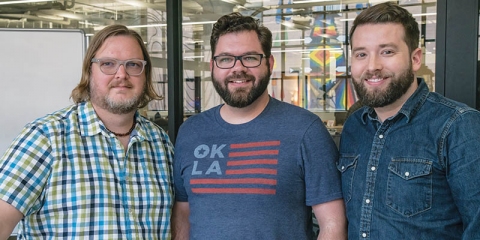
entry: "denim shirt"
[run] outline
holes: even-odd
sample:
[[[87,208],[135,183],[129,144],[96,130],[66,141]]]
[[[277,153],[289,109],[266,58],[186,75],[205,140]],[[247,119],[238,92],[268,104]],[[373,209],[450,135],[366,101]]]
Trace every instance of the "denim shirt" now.
[[[465,105],[446,98],[436,93],[430,92],[422,79],[418,79],[419,87],[396,115],[389,118],[383,122],[379,121],[374,110],[368,107],[361,108],[348,118],[343,128],[340,145],[340,157],[337,167],[342,174],[342,189],[347,212],[349,239],[450,239],[480,239],[480,113]]]

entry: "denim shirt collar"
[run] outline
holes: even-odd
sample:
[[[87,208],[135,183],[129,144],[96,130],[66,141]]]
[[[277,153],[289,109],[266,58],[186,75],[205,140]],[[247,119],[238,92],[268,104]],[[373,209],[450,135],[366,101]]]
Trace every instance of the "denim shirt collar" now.
[[[423,78],[417,78],[418,87],[416,90],[404,104],[397,114],[389,118],[395,118],[399,114],[405,115],[407,119],[407,123],[411,121],[411,118],[415,117],[415,116],[421,107],[424,103],[429,93],[429,90]],[[367,117],[373,120],[377,120],[377,115],[375,111],[372,107],[365,107],[362,113],[362,123],[365,124],[367,123]]]

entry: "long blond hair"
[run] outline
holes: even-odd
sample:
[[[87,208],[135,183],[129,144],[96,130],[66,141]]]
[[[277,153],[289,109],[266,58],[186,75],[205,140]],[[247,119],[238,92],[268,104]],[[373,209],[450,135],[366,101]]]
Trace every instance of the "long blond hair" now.
[[[144,59],[147,63],[144,70],[145,71],[146,79],[145,93],[141,97],[138,108],[144,107],[152,100],[164,99],[156,93],[152,81],[152,61],[141,37],[136,31],[128,29],[125,25],[109,25],[95,34],[90,43],[83,61],[81,81],[72,91],[70,98],[76,103],[84,102],[90,100],[90,80],[92,62],[90,62],[107,38],[114,36],[131,36],[137,41],[142,50]]]

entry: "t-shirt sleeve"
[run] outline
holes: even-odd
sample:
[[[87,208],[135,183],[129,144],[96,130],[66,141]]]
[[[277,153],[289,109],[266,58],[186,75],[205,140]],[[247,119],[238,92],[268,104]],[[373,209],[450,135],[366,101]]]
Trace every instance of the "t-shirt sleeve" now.
[[[183,171],[182,163],[184,154],[182,154],[184,150],[183,147],[184,145],[182,136],[185,136],[182,134],[180,129],[176,142],[175,147],[175,151],[173,165],[173,173],[175,189],[175,201],[186,202],[188,201],[188,196],[186,190],[184,186]]]
[[[330,134],[320,119],[314,121],[305,133],[305,135],[302,141],[301,151],[304,168],[306,191],[306,205],[311,206],[342,198],[341,183],[340,173],[338,171],[336,167],[336,162],[338,159],[338,150]]]

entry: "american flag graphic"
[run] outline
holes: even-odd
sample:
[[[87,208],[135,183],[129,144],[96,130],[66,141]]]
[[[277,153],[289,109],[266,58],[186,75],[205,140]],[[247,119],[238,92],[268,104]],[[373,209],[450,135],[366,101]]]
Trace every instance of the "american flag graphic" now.
[[[261,142],[255,142],[235,144],[231,144],[228,156],[225,173],[217,178],[192,178],[190,181],[193,193],[202,194],[276,194],[278,157],[279,151],[280,141],[263,141]]]

